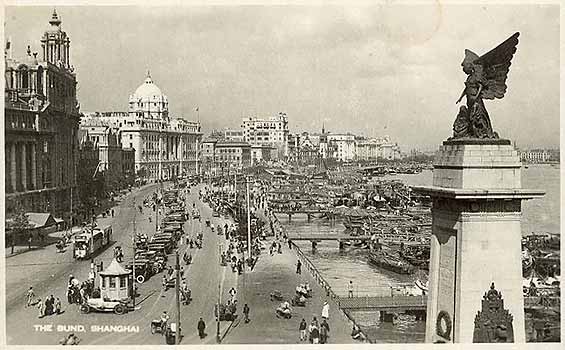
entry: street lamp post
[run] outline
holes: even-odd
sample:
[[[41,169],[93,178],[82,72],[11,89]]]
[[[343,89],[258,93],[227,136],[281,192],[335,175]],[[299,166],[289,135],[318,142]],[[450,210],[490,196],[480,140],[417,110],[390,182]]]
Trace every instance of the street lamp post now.
[[[218,254],[219,252],[218,261],[218,293],[217,314],[216,316],[217,320],[216,339],[217,343],[221,343],[220,326],[220,316],[221,294],[221,277],[220,279],[221,271],[221,262],[222,244],[218,242]]]
[[[135,200],[134,198],[133,205],[134,214],[133,223],[133,233],[132,237],[133,247],[133,269],[132,267],[133,275],[133,279],[132,283],[133,287],[132,300],[134,310],[135,310],[136,296],[136,244],[135,240],[136,234],[136,215]]]
[[[179,289],[180,283],[180,272],[179,253],[177,248],[176,253],[176,267],[175,265],[176,273],[175,293],[176,299],[176,321],[177,325],[176,334],[175,340],[177,345],[180,344],[181,331],[181,327],[180,306],[180,287]]]
[[[249,178],[246,178],[246,187],[247,207],[247,230],[248,258],[250,262],[251,260],[251,237],[250,216],[250,205],[249,184]]]

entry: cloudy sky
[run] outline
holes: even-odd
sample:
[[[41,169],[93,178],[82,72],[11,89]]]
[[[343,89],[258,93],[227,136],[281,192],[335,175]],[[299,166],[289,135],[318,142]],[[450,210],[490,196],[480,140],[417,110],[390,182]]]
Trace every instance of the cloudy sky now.
[[[553,5],[394,5],[389,4],[372,6],[294,6],[74,7],[56,7],[63,21],[62,27],[71,38],[71,60],[77,71],[81,108],[84,112],[126,110],[129,96],[143,81],[149,68],[154,81],[168,97],[172,114],[196,120],[195,107],[199,106],[201,120],[206,131],[216,128],[239,127],[242,116],[269,116],[284,110],[289,117],[291,132],[320,130],[323,122],[333,132],[350,132],[372,136],[389,135],[407,150],[416,147],[432,149],[449,136],[458,108],[455,103],[461,92],[466,77],[460,66],[466,47],[482,55],[518,30],[521,34],[517,53],[514,57],[507,82],[508,90],[504,99],[486,102],[494,128],[503,137],[517,141],[518,146],[559,146],[559,8]],[[10,7],[6,9],[5,37],[11,37],[15,58],[24,56],[27,44],[40,53],[40,38],[48,23],[53,7]]]

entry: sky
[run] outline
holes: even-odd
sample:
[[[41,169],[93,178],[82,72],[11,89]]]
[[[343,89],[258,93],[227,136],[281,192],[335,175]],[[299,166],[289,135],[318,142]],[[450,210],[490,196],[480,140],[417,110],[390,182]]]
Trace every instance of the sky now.
[[[521,33],[507,81],[508,89],[504,99],[485,101],[495,131],[502,137],[515,141],[519,147],[559,147],[559,8],[555,5],[443,5],[439,3],[399,5],[394,1],[381,4],[357,6],[298,6],[294,5],[145,7],[139,6],[57,7],[64,29],[71,39],[71,62],[77,73],[79,101],[83,112],[102,111],[126,111],[129,96],[143,81],[148,68],[154,81],[168,98],[170,114],[192,120],[200,118],[205,132],[226,127],[238,128],[244,116],[266,117],[286,111],[291,132],[320,131],[323,123],[330,132],[350,132],[371,137],[388,135],[404,149],[433,149],[450,136],[458,108],[455,103],[462,91],[466,77],[460,65],[467,47],[481,56],[517,31]],[[41,52],[40,40],[54,7],[6,7],[5,18],[5,37],[11,37],[14,58],[23,57],[28,44],[36,52]]]

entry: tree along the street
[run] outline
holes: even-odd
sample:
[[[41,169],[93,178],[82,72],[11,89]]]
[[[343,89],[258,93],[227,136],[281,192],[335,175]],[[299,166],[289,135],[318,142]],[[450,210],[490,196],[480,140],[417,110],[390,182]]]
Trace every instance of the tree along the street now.
[[[18,208],[14,210],[14,214],[6,220],[6,232],[10,238],[11,254],[15,253],[14,252],[14,247],[16,243],[16,239],[22,237],[26,231],[33,227],[29,222],[28,218],[23,209],[20,205]]]

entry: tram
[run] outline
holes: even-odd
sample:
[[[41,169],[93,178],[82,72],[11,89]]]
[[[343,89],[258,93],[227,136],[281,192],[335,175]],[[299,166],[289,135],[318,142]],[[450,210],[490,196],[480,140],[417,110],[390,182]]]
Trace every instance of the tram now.
[[[109,245],[111,241],[112,231],[112,226],[107,226],[105,227],[86,227],[81,234],[75,236],[74,243],[73,255],[75,259],[87,259],[94,255],[99,251],[103,249]]]

